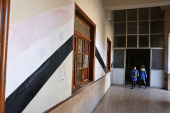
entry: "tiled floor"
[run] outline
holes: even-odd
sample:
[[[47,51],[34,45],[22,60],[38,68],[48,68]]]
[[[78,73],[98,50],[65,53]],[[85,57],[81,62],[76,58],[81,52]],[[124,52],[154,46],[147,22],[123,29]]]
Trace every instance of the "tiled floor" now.
[[[144,89],[144,87],[140,88],[138,86],[132,90],[130,86],[124,86],[112,85],[99,104],[94,111],[94,113],[170,113],[170,92],[166,91],[166,90],[154,88],[150,88]]]

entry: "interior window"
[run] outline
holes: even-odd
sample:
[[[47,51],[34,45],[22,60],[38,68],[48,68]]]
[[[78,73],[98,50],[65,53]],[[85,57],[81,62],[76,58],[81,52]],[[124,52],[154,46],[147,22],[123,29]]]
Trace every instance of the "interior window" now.
[[[73,84],[74,88],[78,87],[85,83],[89,81],[89,64],[90,56],[89,58],[90,52],[90,41],[91,43],[90,36],[90,28],[89,26],[85,24],[85,22],[77,17],[75,19],[75,27],[74,50],[74,79]]]

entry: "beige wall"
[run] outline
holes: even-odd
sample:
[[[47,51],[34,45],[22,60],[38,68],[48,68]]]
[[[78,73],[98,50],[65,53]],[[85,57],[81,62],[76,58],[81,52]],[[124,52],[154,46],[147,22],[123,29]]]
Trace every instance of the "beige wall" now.
[[[103,7],[103,0],[23,0],[11,0],[10,17],[10,25],[21,21],[35,16],[42,13],[53,10],[53,9],[61,7],[72,3],[76,3],[90,18],[96,25],[97,29],[99,33],[104,46],[106,51],[106,47],[107,37],[109,37],[113,42],[113,31],[111,26],[110,21],[105,19],[105,11]]]
[[[110,74],[108,74],[90,86],[76,96],[67,101],[63,104],[58,107],[51,112],[52,113],[92,113],[104,95],[107,91],[110,86],[111,85],[107,85],[107,78],[110,78]]]
[[[103,39],[102,41],[105,43],[106,43],[106,41],[104,37],[108,37],[107,36],[111,38],[112,36],[110,35],[112,31],[108,30],[109,29],[111,28],[105,18],[105,12],[103,8],[103,1],[101,0],[23,0],[11,0],[10,17],[10,24],[13,24],[21,21],[32,17],[37,15],[51,10],[57,8],[73,3],[74,3],[78,4],[83,11],[89,16],[96,25],[100,35]],[[105,34],[104,30],[109,31],[110,31],[109,33]],[[106,24],[106,28],[105,26]]]
[[[113,31],[111,26],[110,21],[106,20],[105,17],[105,11],[103,7],[103,1],[101,0],[23,0],[11,0],[10,17],[10,25],[21,22],[22,21],[33,17],[39,14],[44,13],[48,11],[50,11],[56,8],[59,8],[70,4],[75,3],[86,13],[88,17],[90,17],[92,21],[96,24],[97,30],[100,36],[101,41],[105,51],[106,51],[107,40],[107,36],[112,42],[113,40]],[[93,111],[96,106],[102,97],[105,93],[106,89],[110,88],[110,74],[109,74],[106,79],[105,77],[100,80],[102,82],[97,81],[95,84],[97,85],[93,85],[87,88],[87,90],[83,92],[79,94],[74,97],[76,100],[73,101],[73,103],[77,102],[77,99],[81,99],[80,98],[80,97],[85,96],[84,100],[79,100],[80,103],[75,104],[72,107],[75,107],[78,112],[81,107],[76,107],[75,106],[80,106],[78,105],[86,106],[88,112],[89,111]],[[72,103],[68,105],[66,102],[66,109],[71,104],[72,106]],[[33,110],[27,106],[28,110],[29,111]],[[106,62],[106,58],[103,58],[104,62]],[[60,97],[53,97],[49,97],[52,98],[61,98]],[[41,102],[38,106],[42,107]],[[38,109],[39,112],[43,109]],[[70,90],[66,90],[70,92],[72,91]],[[58,102],[54,103],[58,105]],[[87,91],[91,93],[87,93],[86,92]],[[86,95],[82,93],[84,92]],[[83,110],[86,111],[86,109]],[[62,86],[57,86],[60,87]],[[54,89],[49,89],[52,90]],[[40,101],[35,101],[38,102]]]

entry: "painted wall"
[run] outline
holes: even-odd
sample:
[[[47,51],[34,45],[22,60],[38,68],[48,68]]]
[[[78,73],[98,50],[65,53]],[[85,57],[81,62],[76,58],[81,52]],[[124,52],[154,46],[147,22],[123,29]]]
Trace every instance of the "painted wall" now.
[[[107,78],[108,78],[111,76],[108,74],[102,78],[89,87],[87,88],[79,94],[66,102],[55,109],[51,112],[49,113],[91,113],[93,112],[95,107],[97,106],[101,99],[104,95],[110,86],[109,84],[109,86],[105,85],[109,83],[108,82]]]
[[[150,81],[150,87],[164,88],[165,87],[165,83],[164,70],[153,70],[152,68],[151,72]]]
[[[126,83],[124,83],[125,77],[125,72],[124,68],[120,69],[122,68],[117,69],[119,68],[115,68],[114,67],[113,72],[112,84],[118,84],[122,85]]]
[[[72,95],[72,58],[74,26],[74,16],[75,6],[74,2],[76,2],[80,7],[91,19],[96,25],[96,46],[95,69],[95,81],[105,75],[106,61],[106,50],[107,36],[112,42],[112,29],[109,21],[105,19],[105,12],[102,5],[103,4],[102,0],[69,0],[65,1],[55,0],[24,0],[26,1],[18,0],[14,0],[16,1],[11,1],[10,18],[9,38],[8,47],[7,73],[6,90],[6,113],[24,112],[25,113],[42,112],[48,109],[62,101]],[[110,74],[108,74],[104,82],[104,93],[98,93],[100,98],[96,98],[95,103],[88,109],[94,109],[94,108],[107,90],[110,86]],[[93,89],[95,91],[99,90]]]

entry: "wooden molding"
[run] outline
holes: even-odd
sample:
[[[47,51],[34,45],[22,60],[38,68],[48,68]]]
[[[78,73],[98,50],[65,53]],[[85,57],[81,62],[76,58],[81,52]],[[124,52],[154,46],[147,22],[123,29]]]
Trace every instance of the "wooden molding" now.
[[[1,49],[0,53],[1,51],[0,72],[0,113],[4,113],[5,109],[4,111],[5,107],[5,89],[6,85],[5,87],[6,83],[6,70],[7,58],[7,54],[8,38],[8,34],[9,24],[9,20],[10,4],[10,0],[2,0],[0,1],[1,13],[1,39],[2,43],[1,41]]]
[[[79,6],[75,3],[75,7],[77,11],[78,10],[84,17],[86,17],[87,20],[94,26],[96,26],[92,20],[87,16]]]

